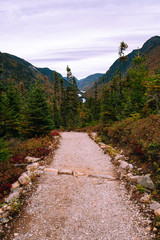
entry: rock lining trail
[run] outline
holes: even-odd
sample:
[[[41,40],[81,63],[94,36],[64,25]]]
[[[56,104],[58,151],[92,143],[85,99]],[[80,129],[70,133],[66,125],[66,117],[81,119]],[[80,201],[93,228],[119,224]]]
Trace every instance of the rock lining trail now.
[[[36,191],[27,200],[27,206],[24,210],[15,226],[10,238],[14,240],[151,240],[151,235],[146,231],[147,221],[139,211],[137,206],[130,201],[123,184],[117,178],[117,174],[112,164],[108,155],[105,155],[98,145],[94,141],[90,139],[86,133],[64,132],[58,149],[57,149],[52,162],[47,168],[60,169],[68,169],[73,171],[74,175],[60,174],[48,170],[40,177]]]

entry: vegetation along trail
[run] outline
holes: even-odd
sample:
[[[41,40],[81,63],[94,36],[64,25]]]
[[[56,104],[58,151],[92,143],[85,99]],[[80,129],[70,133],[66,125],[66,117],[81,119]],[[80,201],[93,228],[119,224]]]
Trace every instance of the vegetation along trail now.
[[[145,220],[137,208],[129,199],[122,183],[117,179],[115,170],[110,161],[110,157],[104,154],[97,144],[90,139],[86,133],[63,132],[61,142],[59,147],[49,168],[41,177],[38,183],[37,189],[27,201],[27,206],[19,220],[15,226],[12,235],[9,239],[20,240],[102,240],[149,240],[151,238],[145,228]],[[52,169],[59,169],[59,174],[55,171]],[[70,175],[72,170],[74,174]]]

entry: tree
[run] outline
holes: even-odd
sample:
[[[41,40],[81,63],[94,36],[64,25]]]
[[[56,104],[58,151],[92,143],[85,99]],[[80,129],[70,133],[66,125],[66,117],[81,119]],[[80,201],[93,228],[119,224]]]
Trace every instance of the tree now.
[[[160,74],[156,74],[151,76],[148,78],[148,81],[146,81],[146,85],[147,89],[146,94],[148,97],[149,98],[148,101],[150,104],[151,102],[155,103],[156,107],[156,111],[157,115],[159,113],[160,105]]]
[[[71,70],[67,65],[66,71],[67,69],[67,83],[68,81],[67,87],[65,92],[64,107],[64,108],[66,112],[65,120],[66,124],[67,127],[72,129],[73,128],[77,126],[78,116],[79,115],[78,110],[78,101],[77,88],[77,84],[74,76],[72,75]]]
[[[21,113],[22,99],[19,91],[14,85],[10,84],[6,89],[3,89],[1,94],[0,101],[0,122],[1,136],[12,137],[17,137],[19,136],[19,132]]]
[[[43,87],[39,81],[37,81],[31,88],[26,101],[27,101],[25,110],[24,115],[25,125],[25,134],[30,137],[44,135],[50,130],[54,128],[54,123],[53,119],[51,115],[51,109],[47,98]]]
[[[57,105],[55,97],[53,97],[53,117],[56,130],[57,129],[59,129],[61,124],[61,120],[60,111]]]
[[[122,62],[124,62],[126,61],[126,56],[124,56],[124,52],[128,47],[128,45],[122,41],[120,44],[119,51],[119,97],[122,98],[122,92],[121,79],[122,77],[121,74],[122,76],[121,69]]]

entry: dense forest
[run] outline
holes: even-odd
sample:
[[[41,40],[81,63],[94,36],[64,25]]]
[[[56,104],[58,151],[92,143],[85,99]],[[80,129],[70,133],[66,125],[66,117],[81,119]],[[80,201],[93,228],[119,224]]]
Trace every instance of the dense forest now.
[[[103,83],[103,76],[102,79],[102,87],[99,93],[97,86],[97,82],[95,82],[94,90],[94,94],[86,99],[86,102],[83,103],[81,98],[77,97],[79,92],[75,78],[72,74],[71,70],[68,65],[66,69],[67,81],[67,85],[62,77],[58,73],[54,72],[54,81],[51,92],[46,91],[46,87],[40,78],[30,83],[29,87],[25,88],[23,84],[17,84],[9,78],[7,85],[1,83],[0,88],[0,165],[1,169],[0,174],[0,182],[1,184],[0,193],[2,197],[10,188],[10,182],[17,178],[17,173],[21,173],[21,169],[18,170],[13,168],[13,164],[23,162],[28,153],[35,156],[39,154],[43,155],[47,154],[47,141],[51,140],[52,135],[56,135],[58,130],[69,130],[84,131],[95,130],[100,134],[104,142],[115,144],[120,144],[121,147],[128,147],[131,153],[137,154],[141,157],[142,161],[146,163],[146,167],[154,167],[153,173],[156,172],[157,186],[160,190],[159,168],[160,170],[160,139],[159,135],[160,131],[160,70],[156,69],[154,73],[146,66],[146,60],[138,51],[136,57],[134,57],[132,66],[125,75],[122,75],[122,68],[124,63],[127,59],[124,52],[128,45],[121,41],[119,49],[119,68],[112,80],[107,83]],[[0,65],[0,75],[3,79],[3,64]]]

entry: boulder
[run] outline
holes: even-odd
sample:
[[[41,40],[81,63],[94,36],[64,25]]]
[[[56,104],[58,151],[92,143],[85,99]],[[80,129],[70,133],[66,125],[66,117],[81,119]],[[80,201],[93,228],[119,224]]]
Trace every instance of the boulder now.
[[[133,165],[128,163],[125,161],[119,160],[119,164],[120,162],[119,168],[126,170],[130,170],[133,169]]]
[[[29,171],[33,171],[37,169],[38,167],[39,169],[39,163],[33,163],[29,165],[25,168]]]
[[[7,198],[5,198],[5,202],[8,203],[13,202],[11,201],[15,200],[19,198],[22,191],[22,188],[18,188],[17,190],[12,193],[11,192]]]
[[[19,177],[18,182],[22,185],[29,185],[27,184],[31,183],[31,179],[29,177],[26,173],[24,173]]]
[[[151,210],[155,210],[160,209],[160,204],[157,202],[155,201],[150,204],[150,208]]]
[[[20,185],[18,181],[16,181],[16,182],[12,184],[11,191],[15,190],[15,189],[20,187]]]
[[[154,211],[154,212],[156,216],[160,216],[160,208],[159,208]]]
[[[25,159],[25,161],[26,159],[28,163],[34,163],[41,160],[41,158],[36,158],[27,156]]]
[[[153,182],[149,176],[141,176],[137,181],[137,183],[143,186],[144,188],[152,190],[155,189],[154,183]]]
[[[145,175],[146,176],[134,176],[130,178],[131,182],[135,184],[139,184],[143,186],[145,188],[151,190],[155,189],[154,183],[153,182],[150,177]]]

